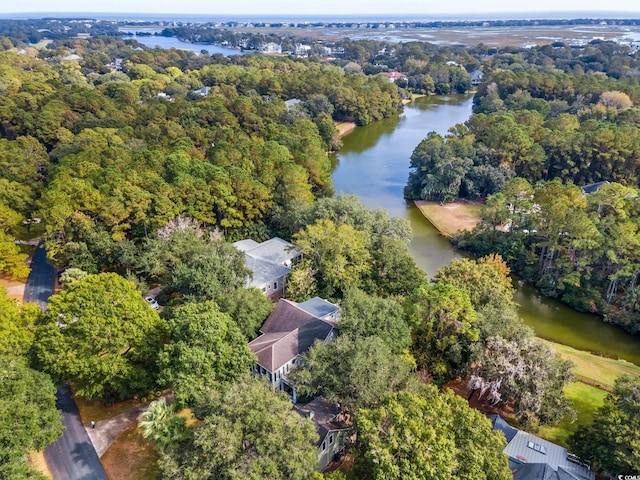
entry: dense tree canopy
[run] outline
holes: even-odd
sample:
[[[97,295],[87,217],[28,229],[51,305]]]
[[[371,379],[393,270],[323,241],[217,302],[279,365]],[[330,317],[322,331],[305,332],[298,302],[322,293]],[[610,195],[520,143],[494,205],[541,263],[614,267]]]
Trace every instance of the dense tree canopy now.
[[[316,444],[318,437],[312,421],[296,413],[285,395],[272,389],[267,383],[257,380],[248,379],[211,392],[210,396],[198,408],[202,421],[188,428],[187,439],[174,446],[167,446],[161,450],[160,467],[165,479],[239,479],[284,478],[294,480],[306,480],[317,467],[317,453]]]
[[[33,304],[27,304],[21,305],[15,300],[8,298],[7,292],[4,287],[0,287],[0,354],[5,355],[12,355],[19,356],[26,355],[30,349],[34,339],[35,323],[40,311],[39,305]]]
[[[419,368],[428,370],[429,374],[440,382],[465,374],[470,366],[472,355],[472,344],[479,340],[479,331],[476,325],[477,316],[467,293],[449,284],[440,282],[432,284],[426,284],[418,287],[405,303],[407,319],[412,329],[412,352],[416,359]]]
[[[551,346],[536,338],[528,337],[509,341],[499,337],[488,338],[484,352],[472,368],[469,383],[472,392],[478,389],[480,398],[484,397],[493,404],[503,402],[512,406],[518,422],[529,429],[536,429],[540,423],[558,423],[566,414],[573,415],[569,401],[564,395],[564,387],[573,380],[573,364],[569,361],[561,359]]]
[[[165,328],[156,311],[150,308],[132,283],[116,274],[110,273],[88,276],[50,298],[48,308],[36,333],[35,350],[38,361],[57,381],[68,380],[74,385],[77,394],[87,398],[100,398],[107,401],[145,393],[154,387],[157,373],[156,358],[162,342]]]
[[[358,429],[354,472],[359,478],[384,479],[467,479],[506,480],[512,478],[506,455],[502,453],[506,441],[500,432],[493,431],[490,422],[479,412],[470,408],[465,401],[448,390],[440,393],[433,387],[425,387],[417,394],[404,391],[390,396],[375,408],[361,410],[356,414]]]
[[[159,357],[159,364],[162,375],[174,389],[175,398],[186,405],[192,404],[192,399],[200,392],[216,388],[217,384],[224,381],[231,381],[245,374],[255,362],[255,358],[247,346],[247,341],[238,327],[228,315],[221,312],[218,306],[213,301],[182,306],[172,311],[168,324],[169,343]]]
[[[348,290],[341,305],[342,310],[340,324],[340,333],[354,339],[358,338],[377,337],[386,343],[393,353],[399,354],[409,349],[411,342],[410,329],[405,319],[401,303],[393,299],[371,296],[359,290]]]
[[[347,412],[353,412],[360,408],[375,406],[386,394],[406,387],[410,383],[411,357],[394,355],[388,345],[377,337],[359,337],[352,339],[347,336],[341,336],[326,345],[317,342],[302,358],[302,366],[289,375],[301,396],[313,396],[321,393],[331,402],[339,402]]]
[[[26,465],[28,452],[35,450],[43,450],[45,446],[53,442],[62,434],[63,428],[60,414],[55,407],[55,387],[49,376],[29,368],[24,358],[8,355],[0,355],[0,416],[3,420],[0,424],[0,477],[5,478],[42,478],[29,469]]]

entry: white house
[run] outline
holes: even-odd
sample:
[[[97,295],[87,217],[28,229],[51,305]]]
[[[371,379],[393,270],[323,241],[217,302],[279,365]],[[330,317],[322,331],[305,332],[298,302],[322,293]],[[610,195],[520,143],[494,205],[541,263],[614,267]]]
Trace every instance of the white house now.
[[[294,245],[278,237],[275,237],[259,244],[250,238],[233,243],[234,247],[245,254],[245,265],[252,273],[251,277],[247,279],[246,286],[260,288],[267,297],[276,299],[284,295],[286,278],[290,272],[293,262],[302,257],[301,253],[295,249]]]

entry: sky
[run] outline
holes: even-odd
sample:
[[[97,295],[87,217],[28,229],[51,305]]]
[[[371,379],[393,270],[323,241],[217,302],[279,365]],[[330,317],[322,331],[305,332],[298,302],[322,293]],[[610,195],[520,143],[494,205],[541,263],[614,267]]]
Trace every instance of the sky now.
[[[399,14],[462,14],[526,12],[568,12],[572,11],[587,12],[636,12],[640,14],[640,4],[632,0],[539,0],[529,1],[497,0],[409,0],[401,1],[379,0],[238,0],[234,1],[216,0],[107,0],[88,2],[84,0],[30,0],[14,1],[2,0],[0,14],[42,12],[157,13],[204,14],[220,15],[225,14],[295,15],[314,14],[334,15],[339,14]]]

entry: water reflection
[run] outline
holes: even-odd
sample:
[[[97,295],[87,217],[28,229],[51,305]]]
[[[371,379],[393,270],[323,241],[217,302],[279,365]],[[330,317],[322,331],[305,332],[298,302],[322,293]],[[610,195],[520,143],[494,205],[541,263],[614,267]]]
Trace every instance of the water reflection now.
[[[441,267],[462,256],[421,214],[418,209],[404,200],[403,191],[408,177],[410,156],[416,145],[432,130],[444,135],[452,125],[466,121],[471,114],[472,96],[453,96],[421,98],[407,107],[402,115],[358,128],[344,138],[344,145],[335,158],[336,166],[332,177],[336,193],[341,192],[358,195],[364,204],[373,208],[384,208],[391,216],[409,219],[413,232],[413,240],[409,248],[418,265],[431,277]],[[577,312],[558,302],[540,297],[532,287],[526,285],[519,288],[516,299],[521,306],[519,311],[525,322],[533,328],[539,336],[583,350],[602,352],[614,355],[640,365],[640,338],[629,335],[621,329],[604,323],[597,316]]]

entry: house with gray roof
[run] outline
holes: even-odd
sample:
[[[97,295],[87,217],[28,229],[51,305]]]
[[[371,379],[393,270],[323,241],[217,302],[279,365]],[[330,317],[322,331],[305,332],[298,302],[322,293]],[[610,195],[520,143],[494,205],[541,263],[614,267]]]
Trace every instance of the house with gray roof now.
[[[475,70],[470,74],[471,78],[471,85],[474,86],[479,86],[482,81],[484,77],[484,73],[480,70]]]
[[[252,369],[253,375],[266,379],[275,389],[285,391],[296,401],[296,395],[293,386],[288,382],[286,377],[289,372],[298,365],[300,356],[304,353],[318,340],[324,343],[331,341],[336,335],[336,329],[339,318],[339,307],[317,297],[301,304],[285,299],[281,299],[261,328],[259,337],[251,341],[248,346],[257,357],[257,363]]]
[[[329,403],[324,397],[320,396],[314,399],[310,402],[305,404],[298,403],[294,404],[295,411],[301,415],[310,419],[314,422],[319,438],[317,443],[318,453],[318,462],[320,471],[324,471],[331,462],[341,457],[344,453],[350,431],[349,427],[342,419],[342,413],[339,405]]]
[[[508,443],[503,452],[509,457],[509,466],[513,474],[514,480],[595,480],[595,473],[589,469],[589,465],[583,462],[577,457],[567,452],[565,448],[531,434],[510,426],[504,419],[497,415],[489,415],[494,430],[499,430],[503,432]]]
[[[274,299],[282,297],[284,293],[286,278],[290,272],[293,262],[301,258],[301,253],[290,243],[278,237],[275,237],[264,242],[259,243],[251,239],[242,240],[234,243],[234,247],[245,254],[245,265],[251,272],[251,277],[247,278],[246,286],[259,288],[268,297]]]
[[[609,184],[609,182],[607,181],[602,181],[594,183],[585,185],[581,187],[582,193],[586,195],[593,193],[595,193],[600,190],[603,186]]]

